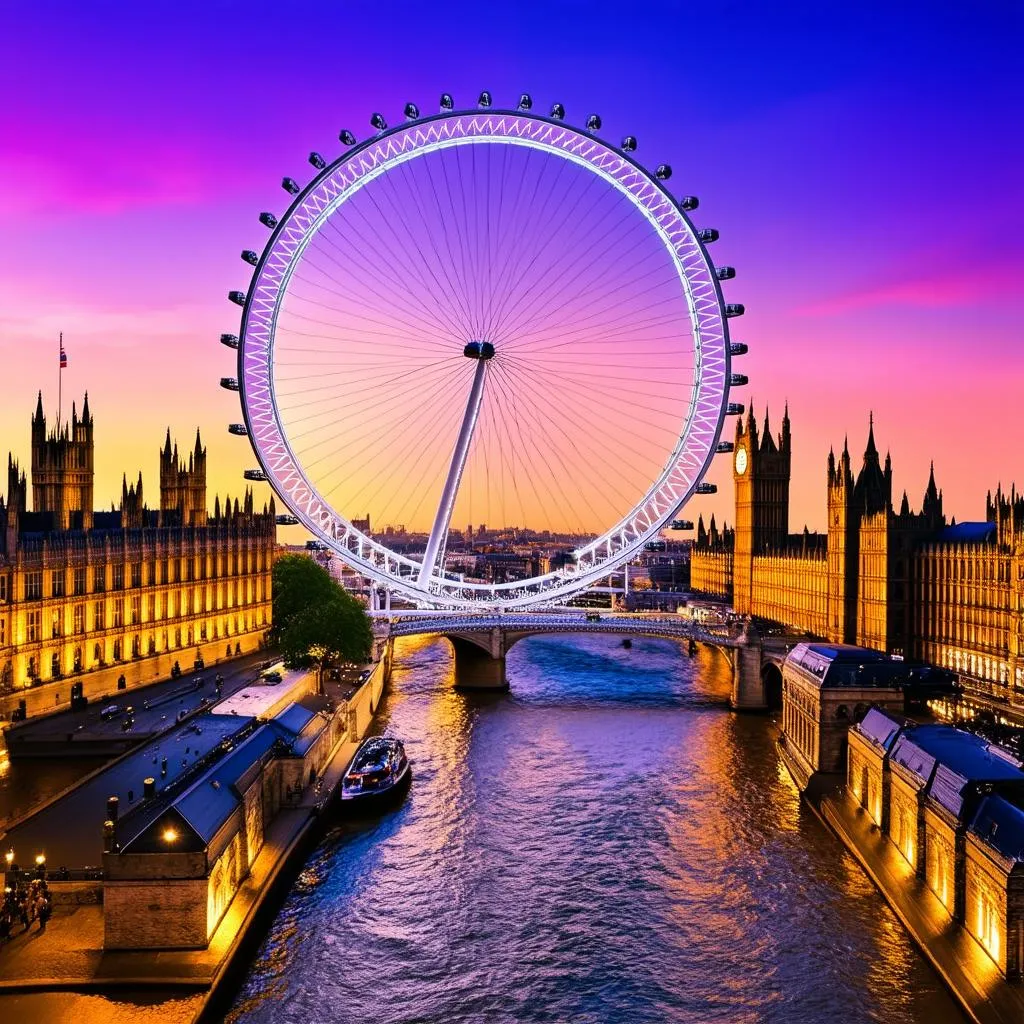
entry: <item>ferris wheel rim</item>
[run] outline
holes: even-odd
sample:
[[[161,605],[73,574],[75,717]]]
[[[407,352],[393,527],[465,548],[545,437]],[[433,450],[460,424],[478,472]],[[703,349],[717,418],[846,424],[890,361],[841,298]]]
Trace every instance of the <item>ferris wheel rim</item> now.
[[[355,571],[422,604],[460,608],[485,606],[488,598],[497,607],[525,607],[569,597],[607,575],[642,548],[685,504],[705,476],[721,436],[730,386],[730,337],[724,300],[714,266],[696,229],[662,181],[620,147],[556,118],[521,110],[491,108],[484,110],[448,110],[395,125],[351,147],[325,166],[300,190],[273,229],[254,270],[242,310],[237,359],[240,399],[248,436],[265,477],[298,519]],[[422,587],[414,581],[422,563],[392,550],[358,529],[320,494],[292,449],[274,393],[273,370],[277,315],[291,274],[300,263],[303,250],[330,216],[365,184],[403,162],[427,152],[469,143],[509,143],[525,145],[570,160],[610,181],[652,225],[675,264],[685,296],[695,356],[695,373],[689,405],[676,445],[663,470],[638,503],[622,519],[593,540],[576,549],[574,567],[507,583],[468,582],[446,576],[441,563]],[[380,146],[447,124],[461,124],[476,134],[442,138],[386,153],[328,200],[323,201],[298,235],[294,232],[297,215],[346,168]],[[507,121],[545,128],[588,148],[586,157],[544,138],[497,135],[496,126]],[[268,266],[281,257],[280,245],[286,237],[293,246],[272,288],[266,288]],[[602,160],[618,162],[616,173],[634,178],[632,187],[590,158],[597,154]],[[694,280],[702,270],[703,310],[696,310],[693,295]],[[270,315],[263,342],[255,342],[252,323]],[[697,417],[701,419],[702,441],[690,452]],[[663,221],[683,236],[683,242],[672,243]],[[688,265],[678,250],[686,242]],[[656,200],[659,221],[648,204]]]

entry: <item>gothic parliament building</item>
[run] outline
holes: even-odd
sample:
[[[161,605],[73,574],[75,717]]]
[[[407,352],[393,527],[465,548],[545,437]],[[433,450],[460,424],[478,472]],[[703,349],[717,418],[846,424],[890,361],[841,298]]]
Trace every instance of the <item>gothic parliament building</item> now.
[[[713,516],[708,529],[701,518],[692,552],[691,585],[695,591],[731,600],[736,612],[773,621],[833,642],[854,644],[928,662],[962,674],[997,696],[1009,687],[1024,688],[1024,497],[998,490],[987,497],[985,522],[948,523],[932,471],[918,513],[912,510],[906,493],[893,505],[891,458],[880,459],[871,423],[863,456],[856,474],[846,443],[838,456],[831,450],[827,461],[827,534],[789,533],[791,431],[787,407],[778,435],[772,436],[767,413],[760,431],[752,410],[737,422],[734,446],[735,528],[719,530]]]
[[[241,500],[215,500],[212,516],[207,511],[206,452],[198,433],[186,460],[172,444],[169,429],[160,456],[160,509],[151,511],[144,502],[142,475],[130,485],[124,479],[119,509],[94,511],[94,425],[87,394],[79,416],[73,405],[71,420],[48,430],[40,393],[31,423],[31,512],[26,475],[9,454],[6,500],[0,497],[0,696],[60,680],[86,680],[94,692],[166,676],[176,660],[185,672],[201,659],[204,663],[256,649],[270,623],[271,573],[276,546],[276,520],[273,501],[258,512],[248,489]]]

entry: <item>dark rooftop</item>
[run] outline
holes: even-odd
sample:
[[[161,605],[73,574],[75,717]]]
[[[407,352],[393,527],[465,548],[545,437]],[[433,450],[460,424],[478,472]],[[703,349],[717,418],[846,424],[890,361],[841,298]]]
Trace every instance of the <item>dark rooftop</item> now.
[[[970,826],[970,831],[1009,860],[1024,863],[1024,809],[1016,803],[998,794],[991,794],[983,800]]]
[[[908,724],[908,720],[893,715],[878,708],[871,707],[868,711],[863,720],[854,727],[861,734],[884,750],[889,751],[896,739],[901,728]]]
[[[151,741],[127,756],[114,762],[98,775],[31,817],[8,834],[7,841],[18,850],[44,850],[49,865],[73,868],[99,865],[102,859],[103,829],[107,797],[119,796],[120,816],[119,827],[151,801],[143,801],[143,779],[153,777],[158,789],[157,802],[161,799],[160,793],[176,782],[219,744],[246,727],[249,720],[233,716],[203,715],[192,723]],[[161,776],[162,757],[168,760],[168,774]]]
[[[950,543],[982,543],[989,542],[995,539],[997,528],[995,523],[989,522],[963,522],[955,525],[947,526],[938,532],[935,539],[939,542]]]
[[[143,808],[118,830],[123,853],[145,853],[166,851],[167,847],[161,840],[161,834],[171,820],[186,822],[199,850],[208,845],[241,801],[236,786],[237,781],[281,739],[281,734],[267,723],[260,726],[231,751],[205,771],[186,789],[170,801],[153,801],[149,808]]]
[[[806,676],[820,687],[852,687],[865,688],[876,687],[899,688],[906,679],[909,669],[905,662],[893,660],[881,652],[851,645],[812,642],[799,644],[787,655],[786,664],[800,668]]]
[[[899,737],[892,751],[891,760],[906,768],[921,780],[928,793],[942,806],[958,817],[962,814],[965,792],[973,783],[982,782],[1017,784],[1024,790],[1024,773],[1010,755],[975,735],[950,726],[932,724],[915,727]]]

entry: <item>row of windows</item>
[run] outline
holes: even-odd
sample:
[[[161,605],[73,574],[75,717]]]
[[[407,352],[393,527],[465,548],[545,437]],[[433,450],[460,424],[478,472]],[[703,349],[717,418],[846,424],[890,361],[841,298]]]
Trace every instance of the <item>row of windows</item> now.
[[[132,625],[228,609],[266,600],[268,591],[261,577],[255,585],[240,580],[228,585],[225,593],[213,594],[209,588],[165,594],[162,609],[155,594],[147,594],[144,603],[141,595],[132,595],[127,603],[123,600],[91,602],[91,614],[87,619],[87,606],[84,602],[73,605],[71,609],[71,633],[82,634],[89,630],[100,631],[109,627],[118,628],[127,622]],[[27,643],[36,643],[44,639],[44,626],[47,638],[57,638],[64,635],[66,628],[64,608],[51,610],[45,620],[42,610],[30,609],[25,612],[25,634]],[[0,648],[7,643],[7,618],[0,618]]]
[[[227,620],[222,631],[220,624],[201,623],[197,630],[191,627],[162,631],[160,635],[152,634],[145,638],[138,634],[129,639],[119,636],[110,643],[110,657],[114,663],[184,648],[250,631],[269,625],[269,617],[265,609],[261,615],[236,616]],[[68,652],[54,651],[46,658],[33,655],[28,658],[26,673],[29,679],[39,678],[41,665],[48,660],[50,679],[62,678],[65,672],[74,673],[102,667],[107,664],[106,645],[97,641],[89,652],[87,647],[77,646],[70,653],[70,664],[66,664]],[[229,644],[225,655],[230,655],[232,650]]]
[[[955,558],[936,558],[925,555],[916,559],[916,568],[918,577],[925,580],[960,580],[1009,583],[1011,577],[1009,556],[974,558],[965,557]]]
[[[201,559],[197,570],[193,559],[172,559],[165,561],[123,563],[111,564],[108,581],[108,565],[92,566],[91,590],[87,589],[90,578],[88,567],[77,567],[72,570],[71,592],[74,596],[126,589],[126,581],[131,588],[139,588],[145,585],[160,585],[266,572],[270,563],[265,551],[244,555],[218,556],[213,562],[212,571],[208,576],[206,559]],[[66,595],[67,572],[62,569],[49,571],[49,589],[44,593],[44,573],[41,569],[24,573],[24,600],[41,600],[44,596],[61,597]],[[7,602],[13,594],[9,574],[0,574],[0,602]]]
[[[1003,685],[1014,685],[1019,688],[1024,688],[1024,666],[1016,668],[1016,678],[1011,678],[1010,667],[1005,658],[979,652],[952,648],[942,644],[924,644],[922,654],[934,664],[938,664],[953,671]]]
[[[1009,610],[1011,593],[1009,587],[984,587],[977,585],[952,584],[946,583],[921,583],[916,589],[916,597],[919,602],[942,606],[963,606],[984,609]]]

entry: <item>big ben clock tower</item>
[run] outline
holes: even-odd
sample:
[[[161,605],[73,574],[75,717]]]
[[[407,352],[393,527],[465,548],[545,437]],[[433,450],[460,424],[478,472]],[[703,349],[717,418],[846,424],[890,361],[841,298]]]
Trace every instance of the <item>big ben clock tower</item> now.
[[[735,495],[735,525],[733,580],[733,607],[740,614],[751,614],[754,610],[753,564],[755,556],[780,551],[785,548],[788,536],[788,509],[791,447],[790,426],[787,406],[778,440],[772,438],[767,411],[763,431],[760,436],[752,408],[748,413],[745,424],[742,417],[737,421],[733,468]]]

